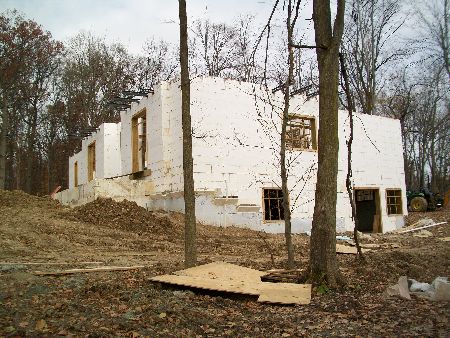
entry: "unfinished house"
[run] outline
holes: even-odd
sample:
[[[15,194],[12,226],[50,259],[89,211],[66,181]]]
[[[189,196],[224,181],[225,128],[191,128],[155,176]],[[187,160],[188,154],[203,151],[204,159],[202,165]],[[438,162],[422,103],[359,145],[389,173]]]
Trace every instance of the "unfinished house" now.
[[[284,232],[284,216],[278,159],[283,95],[280,91],[274,93],[259,85],[210,77],[192,79],[191,85],[191,110],[193,133],[194,176],[196,195],[196,214],[199,221],[220,226],[236,225],[274,233]],[[94,177],[95,187],[83,188],[90,198],[70,199],[66,190],[59,194],[60,201],[71,205],[82,203],[99,196],[133,200],[147,208],[182,212],[184,208],[183,193],[181,108],[181,92],[179,82],[162,82],[153,92],[121,113],[120,134],[120,167],[122,178],[109,179],[100,169],[98,161]],[[367,232],[387,232],[403,226],[403,216],[407,214],[400,121],[383,117],[355,114],[353,153],[353,180],[360,230]],[[308,97],[302,93],[292,96],[287,136],[289,184],[292,209],[292,228],[294,233],[309,231],[312,223],[317,165],[317,133],[320,126],[317,97]],[[348,112],[339,111],[339,158],[337,212],[337,231],[353,230],[351,211],[345,184],[347,169],[347,141],[349,134]],[[80,153],[71,157],[70,190],[79,189],[87,182],[90,167],[79,159]],[[82,151],[84,160],[88,162],[90,141],[84,140]],[[74,172],[77,159],[78,175]],[[100,156],[97,144],[96,157]]]

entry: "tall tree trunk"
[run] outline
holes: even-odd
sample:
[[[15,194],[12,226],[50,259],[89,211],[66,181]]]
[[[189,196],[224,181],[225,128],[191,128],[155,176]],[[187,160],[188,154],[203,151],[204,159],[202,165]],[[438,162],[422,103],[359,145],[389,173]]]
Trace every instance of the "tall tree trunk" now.
[[[287,183],[288,180],[286,168],[286,131],[289,120],[289,102],[290,96],[289,91],[289,87],[292,83],[294,75],[294,52],[292,46],[293,42],[292,37],[293,26],[292,22],[292,7],[291,0],[289,0],[288,9],[288,16],[286,22],[288,37],[288,77],[284,89],[284,107],[281,128],[280,164],[281,168],[281,189],[283,193],[284,226],[284,234],[286,241],[286,248],[288,256],[288,268],[291,269],[294,267],[294,246],[292,242],[291,207],[289,197],[289,191]]]
[[[183,142],[183,161],[184,183],[185,222],[185,266],[188,268],[196,265],[197,260],[196,239],[195,199],[193,172],[192,143],[190,107],[190,85],[188,61],[188,40],[187,25],[186,0],[179,0],[180,37],[180,54],[181,76],[182,104],[182,120]]]
[[[286,131],[289,118],[289,110],[290,90],[289,90],[293,77],[294,60],[292,42],[292,34],[293,28],[291,23],[292,9],[291,0],[289,0],[288,9],[287,25],[288,39],[288,77],[285,85],[284,96],[284,107],[282,121],[280,156],[281,176],[283,199],[283,204],[285,228],[285,234],[286,246],[288,257],[288,268],[291,269],[294,267],[294,250],[292,241],[291,218],[289,191],[287,184],[288,180],[286,166]]]
[[[2,120],[2,127],[0,133],[0,189],[6,189],[6,166],[7,144],[7,133],[9,129],[9,115],[6,94],[4,91],[3,95]]]
[[[319,73],[319,121],[318,144],[318,168],[314,210],[310,246],[310,272],[313,281],[318,282],[326,281],[330,286],[335,286],[340,280],[336,254],[336,212],[337,190],[338,155],[339,144],[338,135],[338,88],[339,66],[339,47],[342,36],[344,21],[345,0],[337,0],[337,12],[333,29],[331,22],[330,0],[313,0],[313,13],[317,56]]]
[[[339,61],[340,63],[342,76],[344,80],[344,89],[346,96],[347,100],[347,104],[349,116],[349,121],[350,131],[349,138],[347,144],[347,166],[346,187],[351,207],[352,214],[352,218],[354,222],[354,226],[353,237],[356,245],[357,251],[357,256],[359,259],[363,259],[362,251],[360,245],[358,235],[359,220],[358,220],[356,212],[356,205],[354,195],[353,185],[351,181],[352,177],[352,149],[354,134],[354,123],[353,114],[354,108],[353,99],[350,90],[350,86],[347,72],[345,64],[345,59],[342,53],[339,53]]]
[[[32,124],[30,132],[28,139],[27,151],[26,156],[25,191],[30,194],[34,192],[33,188],[35,182],[32,182],[40,178],[36,175],[35,169],[36,171],[38,164],[36,161],[37,160],[35,156],[34,150],[36,139],[37,117],[37,112],[32,120]]]

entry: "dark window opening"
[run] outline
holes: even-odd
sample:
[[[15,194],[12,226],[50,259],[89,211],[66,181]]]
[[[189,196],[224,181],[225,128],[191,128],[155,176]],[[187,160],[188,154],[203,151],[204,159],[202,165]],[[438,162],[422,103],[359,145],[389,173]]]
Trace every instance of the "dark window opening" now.
[[[273,221],[284,220],[283,198],[282,189],[272,188],[268,189],[264,188],[263,191],[264,213],[264,221]]]

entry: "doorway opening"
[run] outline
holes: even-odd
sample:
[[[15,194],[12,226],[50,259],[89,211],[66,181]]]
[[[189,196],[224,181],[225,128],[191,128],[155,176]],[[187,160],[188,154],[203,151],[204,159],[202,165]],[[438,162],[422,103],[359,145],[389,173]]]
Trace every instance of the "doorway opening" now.
[[[382,232],[381,220],[380,203],[379,189],[359,189],[358,187],[355,191],[356,217],[358,221],[358,226],[357,230],[363,232],[377,233]]]

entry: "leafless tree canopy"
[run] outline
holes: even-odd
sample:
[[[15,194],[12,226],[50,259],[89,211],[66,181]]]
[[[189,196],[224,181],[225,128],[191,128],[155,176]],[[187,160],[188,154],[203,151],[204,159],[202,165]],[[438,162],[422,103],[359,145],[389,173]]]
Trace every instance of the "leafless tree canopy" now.
[[[55,40],[52,35],[37,23],[11,11],[0,14],[0,186],[9,189],[23,189],[31,193],[47,194],[57,186],[67,187],[67,159],[80,145],[80,134],[86,127],[95,127],[104,122],[118,121],[118,112],[107,103],[122,90],[148,88],[163,80],[170,80],[179,76],[178,46],[150,37],[138,55],[133,55],[119,43],[111,44],[89,33],[80,33],[64,43]],[[355,109],[360,112],[390,116],[401,119],[407,186],[412,189],[427,186],[442,193],[448,190],[450,185],[448,148],[450,75],[449,68],[449,0],[439,0],[411,4],[401,1],[383,0],[348,1],[346,8],[346,24],[342,49],[349,72],[350,87],[355,101]],[[284,83],[288,68],[287,38],[279,27],[285,27],[286,16],[282,12],[283,2],[279,2],[279,9],[272,13],[270,26],[261,27],[250,15],[243,15],[230,24],[193,18],[188,22],[190,69],[191,76],[210,75],[265,84],[275,87]],[[294,49],[293,89],[310,84],[317,90],[317,62],[304,50]],[[300,17],[293,32],[293,42],[301,44],[307,39],[303,29],[313,22]],[[346,98],[341,94],[341,105],[346,106]]]

